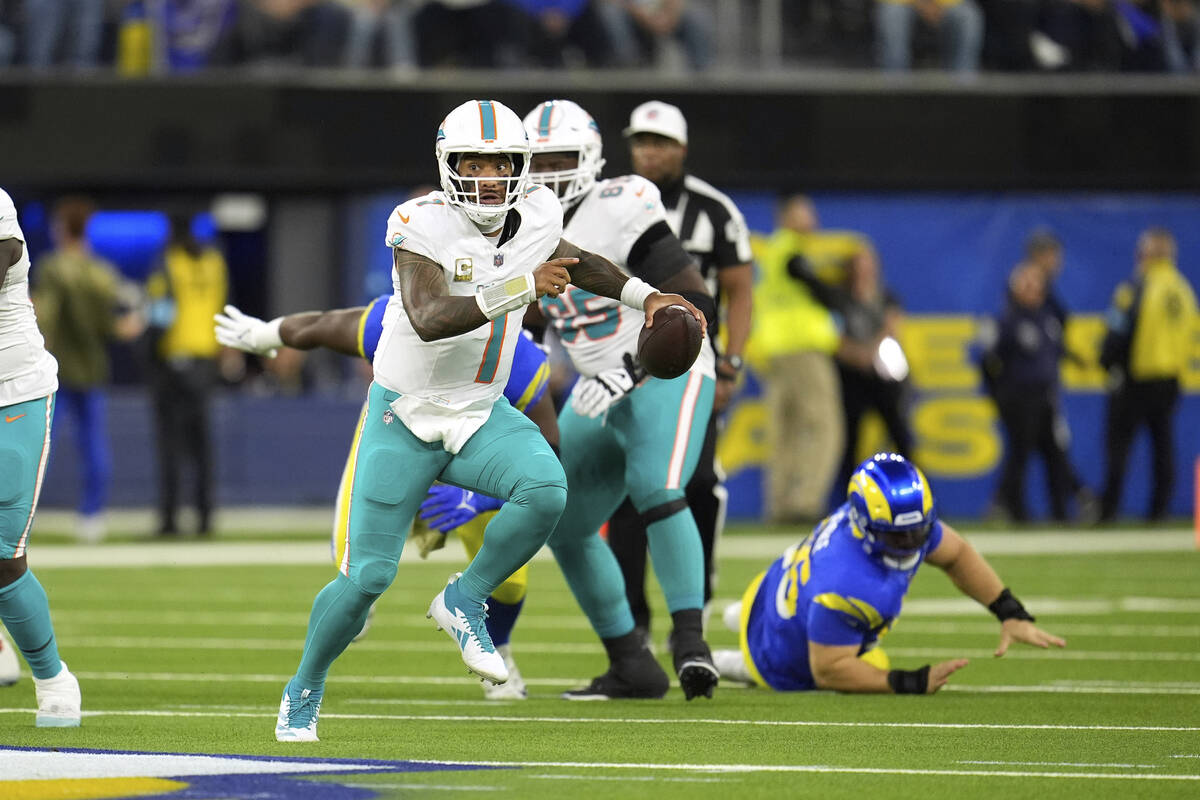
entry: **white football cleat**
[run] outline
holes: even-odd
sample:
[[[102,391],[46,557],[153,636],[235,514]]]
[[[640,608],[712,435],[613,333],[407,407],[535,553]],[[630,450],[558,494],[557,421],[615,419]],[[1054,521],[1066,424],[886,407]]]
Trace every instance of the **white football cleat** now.
[[[60,661],[61,671],[53,677],[46,679],[33,678],[38,706],[35,722],[35,727],[78,727],[81,723],[81,696],[79,684],[74,675],[69,672],[65,663]]]
[[[737,649],[719,649],[712,652],[712,660],[722,680],[726,680],[749,684],[753,684],[754,680],[750,673],[741,650]]]
[[[352,638],[351,642],[354,643],[361,641],[365,638],[372,624],[375,611],[376,604],[372,603],[368,610],[367,614],[362,627],[358,633]]]
[[[457,573],[450,578],[447,586],[432,600],[426,616],[435,620],[439,630],[444,630],[456,644],[468,669],[481,677],[498,684],[505,683],[510,677],[503,658],[493,645],[485,624],[486,605],[482,603],[473,603],[462,596],[455,583],[462,573]]]
[[[0,687],[11,686],[19,680],[20,674],[20,666],[15,649],[0,631]]]
[[[508,679],[505,683],[499,684],[486,680],[482,682],[485,699],[490,700],[523,700],[527,698],[527,692],[525,683],[513,658],[510,645],[502,645],[497,648],[497,652],[502,656],[509,675]]]
[[[281,700],[275,731],[277,742],[318,742],[317,725],[323,692],[295,686],[294,679],[285,686]]]

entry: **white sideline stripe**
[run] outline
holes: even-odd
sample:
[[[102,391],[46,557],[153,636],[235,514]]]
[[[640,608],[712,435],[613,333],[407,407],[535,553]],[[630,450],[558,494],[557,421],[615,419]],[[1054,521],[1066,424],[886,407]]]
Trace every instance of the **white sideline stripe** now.
[[[69,640],[72,648],[184,650],[265,650],[302,651],[304,643],[303,637],[292,639],[251,639],[196,637],[132,637],[72,636]],[[353,644],[353,649],[358,652],[449,652],[443,641],[376,641],[369,639]],[[585,655],[603,652],[603,645],[583,643],[547,643],[543,644],[521,644],[520,653]],[[432,632],[436,632],[431,623],[426,623],[425,628]]]
[[[551,724],[688,725],[817,728],[827,727],[850,728],[987,730],[1041,730],[1168,733],[1183,732],[1200,732],[1200,726],[1135,726],[1101,725],[893,722],[778,720],[725,719],[702,718],[688,719],[638,718],[591,718],[485,715],[348,714],[344,713],[321,713],[321,719],[397,721],[402,722],[435,722],[541,724]],[[215,711],[141,710],[108,710],[84,709],[83,716],[206,718],[259,718],[270,715],[270,711],[240,712],[225,710]],[[33,714],[32,708],[0,708],[0,714]],[[440,762],[436,763],[489,763],[493,762]]]
[[[1081,681],[1078,685],[1067,683],[1001,686],[948,684],[944,690],[970,693],[1003,692],[1098,694],[1102,695],[1121,694],[1137,695],[1146,694],[1200,694],[1200,687],[1167,684],[1121,686],[1104,684],[1092,686]],[[142,681],[205,683],[284,683],[293,676],[280,674],[163,673],[93,672],[75,671],[74,675],[83,680]],[[337,682],[346,684],[389,685],[461,686],[476,685],[481,681],[476,677],[417,676],[368,676],[338,675]],[[581,684],[584,679],[559,677],[545,678],[524,677],[527,685],[550,688],[567,687]],[[449,704],[468,701],[422,701],[410,699],[359,700],[349,699],[344,702],[357,702]],[[741,690],[750,688],[731,683],[725,690]],[[220,706],[205,705],[200,707],[209,709]]]
[[[301,650],[304,639],[255,639],[200,637],[157,637],[79,636],[70,638],[71,646],[77,648],[117,649],[201,650]],[[1073,649],[1046,649],[1012,648],[1004,657],[1021,660],[1059,660],[1181,662],[1200,661],[1200,653],[1159,651],[1148,652],[1097,651]],[[914,648],[888,647],[887,652],[893,656],[923,658],[991,658],[994,651],[990,649],[970,648]],[[376,652],[437,652],[445,650],[444,645],[434,641],[405,642],[368,640],[353,645],[356,650]],[[536,654],[589,654],[601,652],[600,645],[586,643],[522,644],[521,652]]]
[[[1027,777],[1083,779],[1150,780],[1199,781],[1200,775],[1192,774],[1167,775],[1161,774],[1097,773],[1019,771],[854,767],[822,765],[740,764],[687,764],[588,762],[560,762],[520,761],[513,762],[485,761],[464,762],[440,761],[435,763],[507,767],[547,767],[613,769],[684,770],[694,772],[745,773],[766,772],[875,774],[893,775],[991,777]]]
[[[309,612],[151,610],[147,611],[125,610],[97,611],[55,608],[54,620],[57,629],[70,625],[136,625],[165,624],[181,626],[210,625],[228,627],[308,626]],[[966,601],[947,611],[926,607],[931,601],[913,599],[906,603],[898,629],[907,634],[978,634],[995,635],[998,631],[997,622],[988,620],[976,604]],[[1144,638],[1179,638],[1200,639],[1200,625],[1168,624],[1133,625],[1129,624],[1065,623],[1054,621],[1053,632],[1063,635]],[[592,630],[584,615],[549,615],[531,613],[523,616],[520,622],[522,630]],[[1035,598],[1040,614],[1099,615],[1131,610],[1117,608],[1121,601],[1087,601],[1087,611],[1075,606],[1067,613],[1061,607],[1077,602],[1048,598]],[[421,609],[386,608],[387,627],[409,629],[430,627]],[[385,595],[393,605],[399,606],[409,599],[428,600],[430,592],[408,592],[392,587]],[[1127,606],[1147,606],[1151,604],[1191,604],[1190,600],[1181,601],[1164,598],[1126,598]],[[912,618],[969,616],[981,618],[979,622],[929,621]],[[716,608],[735,602],[734,598],[718,598],[713,602]]]
[[[1040,616],[1103,615],[1120,612],[1133,613],[1200,613],[1200,598],[1171,598],[1130,596],[1115,598],[1063,598],[1048,596],[1022,597],[1022,602]],[[914,616],[967,616],[978,617],[982,610],[979,604],[968,598],[960,596],[951,598],[918,598],[905,601],[901,615],[902,619]]]
[[[1019,649],[1009,648],[1004,657],[1019,660],[1072,660],[1134,662],[1140,661],[1159,662],[1191,662],[1200,661],[1200,653],[1188,652],[1141,652],[1095,651],[1072,649],[1032,649],[1023,647]],[[890,655],[905,657],[930,658],[971,658],[988,659],[993,658],[994,650],[973,648],[899,648],[887,647],[886,651]]]
[[[76,545],[38,544],[34,535],[30,561],[38,567],[105,567],[259,565],[330,564],[328,540],[249,542],[233,540],[161,542],[145,541],[86,547]],[[1106,532],[1049,530],[1014,533],[976,533],[967,537],[983,555],[1019,555],[1180,552],[1195,550],[1193,534],[1190,530],[1129,530]],[[773,560],[808,531],[794,533],[730,535],[721,538],[721,557]],[[431,553],[429,562],[465,562],[465,552],[457,539],[450,539],[444,549]],[[420,561],[416,553],[406,553],[400,566]],[[545,547],[534,558],[539,561],[553,559]],[[316,527],[332,525],[332,509]],[[264,526],[270,527],[270,513],[260,514]],[[222,515],[221,526],[228,526]],[[40,513],[35,528],[43,519]]]
[[[1069,767],[1093,767],[1139,769],[1159,769],[1162,765],[1142,764],[1111,763],[1077,762],[1050,762],[1028,761],[1002,761],[980,760],[959,760],[954,763],[970,765],[1015,766],[1046,766]]]
[[[151,610],[113,610],[95,611],[71,609],[59,610],[56,606],[53,618],[56,630],[72,625],[144,625],[157,624],[183,626],[211,625],[224,627],[243,626],[250,627],[293,626],[302,632],[308,625],[310,614],[307,610],[294,612]],[[526,614],[520,618],[521,630],[593,630],[583,613],[572,615],[547,615],[539,612]],[[431,624],[424,616],[425,605],[418,608],[383,609],[389,628],[429,629]],[[410,594],[428,602],[437,591]],[[390,601],[396,601],[402,594],[393,588],[386,593]],[[997,630],[994,623],[989,629],[993,633]],[[1200,625],[1197,634],[1200,638]]]
[[[1120,695],[1200,695],[1200,688],[1152,687],[1101,687],[1045,685],[1035,686],[1009,685],[977,686],[958,684],[947,684],[942,691],[985,694],[1022,693]]]

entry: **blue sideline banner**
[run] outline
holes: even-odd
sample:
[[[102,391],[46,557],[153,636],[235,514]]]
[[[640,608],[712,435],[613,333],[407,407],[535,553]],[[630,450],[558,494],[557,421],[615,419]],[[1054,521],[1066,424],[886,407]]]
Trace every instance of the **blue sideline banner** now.
[[[1103,313],[1117,284],[1133,275],[1136,237],[1147,227],[1159,224],[1172,230],[1179,241],[1179,266],[1195,288],[1200,287],[1200,204],[1199,195],[883,194],[814,194],[813,199],[823,229],[857,231],[872,240],[880,254],[885,282],[898,293],[909,315],[901,337],[912,368],[914,401],[910,418],[917,442],[916,456],[932,482],[943,512],[952,517],[977,517],[987,510],[997,483],[1005,446],[993,404],[981,393],[978,371],[968,353],[980,318],[1001,309],[1009,270],[1022,258],[1025,238],[1037,228],[1051,228],[1064,244],[1065,265],[1055,289],[1073,315],[1066,332],[1068,346],[1094,365],[1086,368],[1063,365],[1064,409],[1072,431],[1071,460],[1084,481],[1098,492],[1102,488],[1105,466],[1104,430],[1106,407],[1103,373],[1094,364],[1103,330]],[[729,477],[730,517],[759,518],[763,512],[762,467],[766,453],[765,418],[758,385],[752,375],[736,405],[729,410],[719,452]],[[1193,499],[1193,466],[1200,448],[1200,334],[1198,330],[1175,424],[1175,484],[1170,509],[1173,515],[1191,515]],[[1141,516],[1149,503],[1150,465],[1148,442],[1142,433],[1130,456],[1121,512]],[[755,234],[769,235],[774,226],[775,196],[745,192],[734,197]],[[1034,458],[1027,485],[1031,513],[1042,516],[1048,510],[1041,463]],[[887,444],[880,422],[866,420],[860,455]]]

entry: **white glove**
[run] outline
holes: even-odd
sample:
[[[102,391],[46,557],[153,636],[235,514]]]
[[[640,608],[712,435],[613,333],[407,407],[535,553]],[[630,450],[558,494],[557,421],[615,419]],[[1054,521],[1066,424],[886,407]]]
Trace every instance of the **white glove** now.
[[[223,345],[244,351],[273,358],[277,353],[277,348],[284,346],[279,331],[283,317],[279,317],[267,322],[252,316],[246,315],[233,305],[225,305],[223,313],[214,314],[216,339]]]
[[[873,360],[873,365],[877,375],[884,380],[898,382],[902,381],[909,375],[909,365],[900,344],[893,337],[887,336],[881,341]]]
[[[581,378],[575,386],[571,394],[571,402],[576,413],[592,419],[603,414],[614,404],[633,390],[645,376],[640,367],[634,365],[631,355],[626,353],[624,357],[625,366],[605,371],[588,378]]]

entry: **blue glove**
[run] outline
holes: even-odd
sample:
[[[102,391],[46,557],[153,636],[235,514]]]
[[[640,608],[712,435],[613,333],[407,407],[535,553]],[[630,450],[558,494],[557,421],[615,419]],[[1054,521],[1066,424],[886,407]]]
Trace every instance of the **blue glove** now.
[[[419,517],[427,521],[430,527],[443,533],[447,533],[473,519],[482,512],[497,510],[503,505],[503,501],[481,494],[444,484],[436,484],[430,487],[426,500],[421,504]]]

